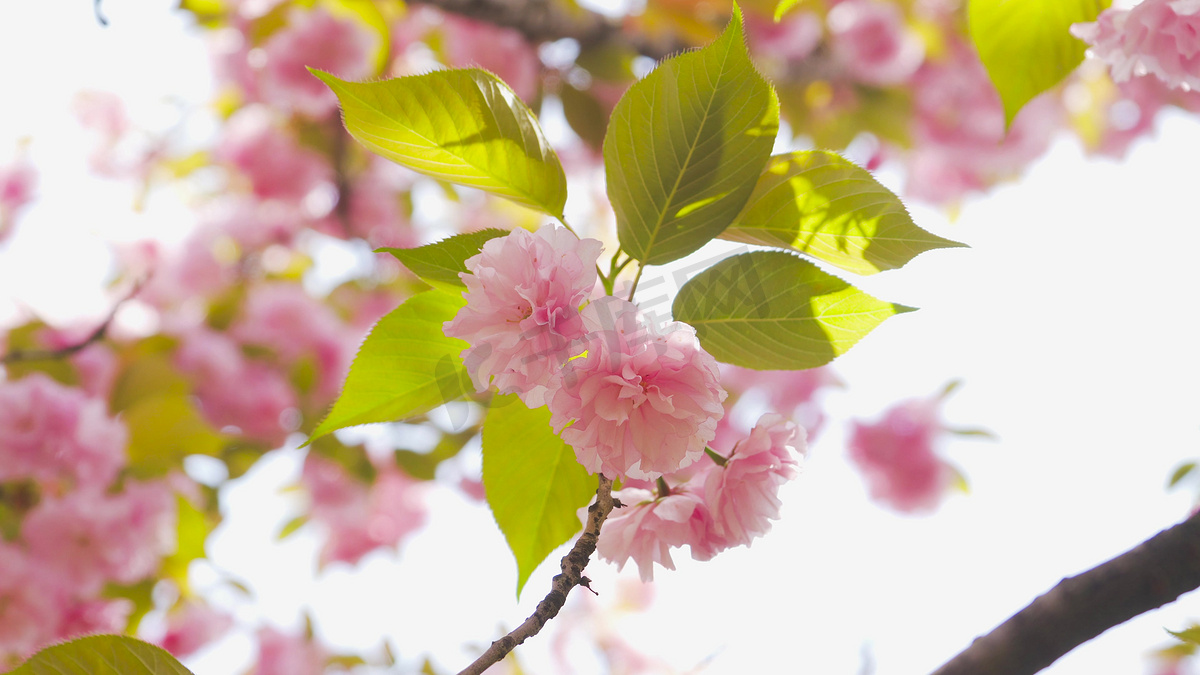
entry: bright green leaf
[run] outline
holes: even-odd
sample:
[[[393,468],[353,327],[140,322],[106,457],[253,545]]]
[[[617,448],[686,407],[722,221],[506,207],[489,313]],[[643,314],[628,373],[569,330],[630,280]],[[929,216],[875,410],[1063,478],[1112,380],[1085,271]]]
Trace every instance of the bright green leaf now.
[[[208,423],[196,408],[191,398],[180,393],[142,398],[123,412],[123,419],[131,434],[127,450],[130,473],[140,478],[161,477],[180,465],[184,457],[191,455],[218,456],[225,443],[225,438]]]
[[[1010,124],[1020,109],[1031,99],[1057,84],[1082,62],[1087,45],[1069,34],[1069,27],[1075,23],[1095,21],[1099,14],[1111,4],[1111,0],[970,0],[968,10],[969,31],[980,58],[999,94],[1005,111],[1006,124]]]
[[[566,198],[566,179],[558,157],[550,146],[531,111],[506,84],[487,71],[471,68],[435,71],[426,74],[365,83],[346,82],[319,70],[309,69],[339,96],[347,131],[371,151],[434,178],[480,189],[561,218]]]
[[[774,11],[774,21],[778,24],[787,13],[804,2],[804,0],[779,0]]]
[[[934,248],[962,246],[958,243],[934,235],[916,226],[900,199],[863,169],[832,152],[820,151],[801,151],[771,158],[745,207],[733,224],[720,235],[723,239],[767,246],[782,247],[802,252],[851,272],[865,275],[901,267],[918,254]]]
[[[414,296],[380,320],[367,337],[352,365],[343,390],[329,414],[313,432],[310,441],[338,429],[363,424],[398,420],[420,414],[474,390],[463,366],[460,355],[468,343],[443,335],[443,323],[452,319],[465,302],[460,296],[438,290],[431,290]]]
[[[536,567],[556,548],[583,528],[577,510],[587,505],[596,490],[597,482],[577,461],[573,449],[562,441],[549,426],[550,413],[545,406],[531,411],[515,395],[494,398],[483,425],[483,481],[489,506],[516,559],[518,570],[517,595]]]
[[[1166,631],[1178,639],[1182,641],[1196,645],[1200,645],[1200,626],[1192,626],[1179,632],[1168,630]]]
[[[750,195],[773,146],[779,119],[778,102],[773,88],[758,74],[749,58],[744,41],[741,14],[735,5],[734,15],[723,34],[709,46],[665,61],[646,77],[630,87],[614,109],[604,143],[608,195],[615,211],[621,248],[644,264],[659,264],[678,259],[700,248],[723,231],[739,212]]]
[[[885,319],[914,308],[880,301],[807,261],[784,251],[760,251],[729,257],[696,276],[681,288],[673,305],[673,317],[694,326],[701,344],[719,361],[760,370],[811,368],[824,365],[850,348]]]
[[[46,648],[38,652],[9,675],[193,675],[166,651],[161,648],[130,637],[110,635],[94,635],[73,640]]]
[[[506,230],[491,228],[471,233],[456,235],[435,243],[415,248],[379,248],[376,252],[388,252],[424,281],[437,288],[454,293],[460,293],[465,287],[458,274],[468,272],[464,264],[465,260],[477,254],[486,241],[509,234]]]

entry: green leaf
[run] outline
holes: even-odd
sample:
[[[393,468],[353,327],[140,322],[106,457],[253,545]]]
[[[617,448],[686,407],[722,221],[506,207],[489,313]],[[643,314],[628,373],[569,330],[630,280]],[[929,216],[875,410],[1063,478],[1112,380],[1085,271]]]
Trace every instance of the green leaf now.
[[[178,587],[186,592],[189,587],[188,578],[189,567],[192,561],[206,557],[206,542],[208,537],[218,524],[218,517],[200,509],[185,497],[177,494],[177,504],[176,549],[173,554],[164,559],[161,571],[161,576],[175,581]]]
[[[309,69],[338,95],[348,132],[374,153],[437,179],[478,188],[556,217],[562,217],[566,198],[566,179],[560,163],[529,108],[496,76],[479,68],[434,71],[426,74],[365,83],[347,82],[319,70]]]
[[[296,532],[302,527],[309,522],[309,515],[300,515],[291,519],[284,525],[276,536],[276,540],[280,541],[285,539]]]
[[[140,478],[155,478],[165,475],[173,469],[179,468],[187,455],[219,455],[226,439],[209,424],[195,407],[192,398],[178,393],[142,398],[123,412],[123,418],[130,431],[130,438],[127,450],[130,474]]]
[[[1197,466],[1197,462],[1186,462],[1178,467],[1172,474],[1168,483],[1168,489],[1173,488],[1194,471]]]
[[[778,101],[773,89],[758,73],[749,59],[743,36],[741,12],[735,5],[734,15],[722,35],[708,47],[669,59],[640,81],[630,87],[614,109],[604,143],[608,195],[616,214],[619,239],[623,250],[645,264],[662,264],[690,254],[721,233],[733,220],[750,195],[773,146],[779,119]]]
[[[8,675],[194,675],[166,651],[161,648],[130,637],[110,635],[96,635],[81,638],[49,647],[38,652],[21,666]]]
[[[681,288],[673,304],[673,317],[694,326],[701,344],[719,361],[759,370],[814,368],[844,353],[888,317],[915,309],[881,301],[794,255],[780,251],[760,251],[729,257],[696,276]]]
[[[778,24],[787,13],[804,2],[804,0],[780,0],[777,4],[774,11],[774,21]]]
[[[870,173],[830,151],[801,151],[771,158],[745,207],[733,224],[719,236],[724,239],[752,244],[786,248],[805,253],[851,272],[864,275],[901,267],[917,255],[931,249],[964,245],[934,235],[916,226],[898,197],[874,179]]]
[[[509,234],[506,230],[491,228],[476,232],[456,235],[435,243],[415,248],[380,248],[375,251],[390,253],[410,270],[424,281],[437,288],[455,293],[461,292],[465,287],[458,274],[468,272],[464,264],[465,260],[477,254],[486,241]]]
[[[482,435],[483,457],[483,484],[492,512],[516,559],[518,570],[517,591],[518,595],[531,574],[547,555],[583,528],[577,510],[587,505],[596,490],[597,482],[577,461],[573,449],[562,441],[549,426],[550,413],[545,406],[531,411],[514,395],[495,397],[484,421]]]
[[[361,424],[399,420],[423,413],[474,390],[462,364],[460,354],[468,345],[464,341],[444,336],[443,323],[452,319],[465,302],[461,297],[439,290],[431,290],[414,296],[380,320],[367,337],[350,369],[344,389],[328,415],[314,431],[308,442],[338,429]]]
[[[1196,645],[1200,645],[1200,626],[1193,626],[1178,632],[1167,629],[1167,632],[1178,639],[1182,641]]]
[[[1111,0],[970,0],[968,10],[969,32],[981,59],[1002,100],[1007,124],[1011,124],[1018,111],[1030,100],[1058,83],[1082,62],[1087,45],[1070,34],[1068,29],[1074,23],[1095,21],[1099,14],[1111,4]]]

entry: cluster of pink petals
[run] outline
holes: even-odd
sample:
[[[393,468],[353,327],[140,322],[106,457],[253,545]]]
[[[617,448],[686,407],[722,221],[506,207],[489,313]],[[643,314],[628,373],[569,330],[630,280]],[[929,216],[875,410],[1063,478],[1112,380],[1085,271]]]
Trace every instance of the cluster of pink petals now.
[[[586,354],[565,365],[548,400],[552,425],[575,451],[577,459],[589,472],[646,479],[675,471],[696,461],[715,435],[717,424],[724,414],[723,402],[726,397],[715,359],[701,348],[692,327],[681,323],[667,324],[660,333],[645,318],[635,304],[609,295],[590,303],[581,314],[587,333]]]
[[[844,0],[829,10],[826,20],[832,36],[832,49],[841,64],[858,80],[872,85],[894,85],[903,83],[914,74],[924,59],[924,47],[920,38],[907,29],[903,15],[897,4],[872,0]]]
[[[230,615],[215,609],[199,599],[187,601],[168,615],[165,634],[153,641],[177,657],[186,657],[219,638],[233,626],[233,619]]]
[[[38,174],[32,163],[23,157],[6,166],[0,166],[0,241],[4,240],[11,229],[17,215],[34,197]]]
[[[268,364],[247,358],[237,342],[226,335],[201,327],[193,327],[182,336],[182,343],[175,355],[175,365],[192,379],[203,412],[210,422],[219,428],[234,427],[244,436],[274,447],[283,443],[292,427],[289,421],[297,407],[296,393],[286,378]]]
[[[342,383],[361,339],[358,331],[349,329],[330,307],[305,291],[301,285],[280,282],[259,284],[250,289],[243,303],[241,315],[229,332],[243,344],[259,346],[272,349],[289,367],[306,358],[316,367],[318,397],[332,401]]]
[[[586,332],[578,309],[593,295],[597,279],[595,264],[601,251],[600,241],[589,239],[579,240],[571,231],[547,224],[534,233],[519,229],[506,236],[486,241],[479,254],[465,261],[470,274],[460,275],[467,287],[465,306],[444,327],[445,335],[462,339],[471,346],[461,354],[477,390],[484,391],[493,381],[501,393],[518,393],[530,408],[544,405],[547,386],[565,361],[580,352],[574,351]]]
[[[248,675],[323,675],[326,671],[326,666],[329,656],[323,648],[311,640],[298,635],[285,634],[272,628],[263,628],[258,633],[259,648],[258,661]]]
[[[770,529],[770,520],[778,519],[781,503],[777,495],[780,485],[799,476],[798,455],[804,455],[807,450],[805,429],[774,413],[763,416],[752,430],[748,438],[737,445],[724,466],[708,471],[704,486],[705,500],[712,514],[715,533],[730,546],[747,544]]]
[[[301,482],[307,489],[312,500],[311,515],[313,521],[322,524],[328,532],[328,539],[320,555],[321,564],[338,561],[354,564],[367,554],[381,547],[396,547],[424,524],[427,517],[422,488],[419,483],[391,467],[380,469],[373,484],[367,485],[349,476],[341,466],[332,461],[310,453],[303,468]]]
[[[326,117],[336,109],[336,97],[328,87],[308,71],[307,67],[317,68],[348,80],[361,80],[371,74],[370,53],[379,38],[351,20],[335,17],[320,7],[310,11],[292,10],[288,16],[288,25],[270,37],[262,49],[265,57],[260,90],[265,100],[284,109],[315,119]]]
[[[872,423],[853,422],[849,444],[849,456],[862,472],[872,498],[898,511],[907,513],[928,512],[937,507],[953,477],[952,469],[934,453],[934,440],[942,429],[939,419],[939,399],[904,402],[888,410],[880,421]]]
[[[104,401],[90,397],[80,390],[62,385],[43,374],[36,373],[19,380],[0,382],[0,483],[13,480],[32,479],[42,484],[57,485],[69,480],[78,488],[107,488],[126,462],[125,449],[129,433],[121,422],[109,416]]]
[[[248,178],[255,196],[264,199],[278,199],[299,201],[320,185],[332,183],[332,171],[321,155],[300,147],[292,136],[278,124],[271,112],[264,106],[246,106],[233,115],[223,129],[223,135],[215,151],[215,159],[232,165]]]
[[[1110,66],[1113,79],[1120,83],[1134,77],[1152,74],[1173,88],[1200,89],[1200,0],[1145,0],[1129,10],[1106,9],[1095,22],[1074,25],[1071,29],[1072,34],[1088,43],[1093,54]]]
[[[766,533],[770,527],[770,521],[779,517],[778,487],[799,475],[799,460],[807,451],[804,430],[780,415],[771,413],[762,416],[747,438],[739,442],[723,466],[713,462],[702,462],[702,468],[685,478],[677,474],[667,477],[672,484],[668,496],[658,496],[643,487],[628,487],[614,494],[625,506],[611,513],[603,526],[597,548],[601,557],[622,567],[629,559],[634,559],[644,582],[652,579],[654,562],[674,570],[669,549],[689,545],[693,559],[707,560],[726,549],[741,545],[749,546],[753,539]]]
[[[445,35],[445,50],[449,65],[456,67],[480,67],[495,73],[524,101],[532,103],[539,92],[541,81],[541,64],[536,51],[522,34],[515,30],[447,13],[442,15],[442,29]]]

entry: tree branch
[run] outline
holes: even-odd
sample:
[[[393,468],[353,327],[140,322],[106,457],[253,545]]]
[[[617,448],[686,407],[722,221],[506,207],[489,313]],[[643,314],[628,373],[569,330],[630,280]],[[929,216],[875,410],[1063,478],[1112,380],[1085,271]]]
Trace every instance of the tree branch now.
[[[49,350],[38,349],[16,350],[0,355],[0,365],[34,361],[48,361],[68,358],[104,338],[120,307],[134,296],[141,288],[142,282],[138,281],[130,291],[115,304],[103,322],[99,325],[84,339],[80,342],[57,349]]]
[[[517,646],[540,631],[543,626],[561,610],[570,591],[576,586],[581,585],[590,589],[590,579],[581,575],[595,549],[602,524],[615,506],[621,506],[611,496],[612,480],[600,474],[596,500],[588,509],[588,520],[583,532],[570,551],[561,561],[561,573],[553,578],[552,589],[538,605],[534,613],[510,633],[496,641],[473,663],[461,671],[458,675],[480,675],[489,667],[502,659]]]
[[[988,634],[978,638],[965,650],[937,670],[933,675],[1026,675],[1038,672],[1077,646],[1138,615],[1173,601],[1183,594],[1200,587],[1200,516],[1200,512],[1171,528],[1163,531],[1129,551],[1080,575],[1065,579]]]
[[[568,10],[557,0],[410,0],[410,4],[426,4],[467,18],[517,30],[532,44],[567,38],[574,39],[584,48],[607,44],[623,47],[656,60],[693,46],[672,37],[657,38],[624,30],[620,21],[580,8]]]

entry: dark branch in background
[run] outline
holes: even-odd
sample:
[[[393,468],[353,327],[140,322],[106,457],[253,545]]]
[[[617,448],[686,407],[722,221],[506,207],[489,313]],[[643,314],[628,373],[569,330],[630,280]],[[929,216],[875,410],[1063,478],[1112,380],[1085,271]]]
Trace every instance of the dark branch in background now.
[[[57,349],[51,350],[32,349],[28,350],[15,350],[0,356],[0,363],[5,365],[22,362],[59,360],[67,358],[98,342],[104,338],[119,308],[136,294],[141,288],[143,282],[138,282],[126,295],[117,302],[102,323],[96,328],[83,340],[78,343]]]
[[[1067,578],[988,634],[978,638],[968,648],[937,670],[933,675],[1026,675],[1038,672],[1077,646],[1138,615],[1173,601],[1183,594],[1200,587],[1200,513],[1105,563],[1074,577]]]
[[[588,520],[583,532],[568,554],[561,559],[561,573],[553,578],[552,589],[538,605],[534,613],[510,633],[496,641],[473,663],[461,671],[458,675],[479,675],[503,658],[517,646],[538,633],[547,622],[556,616],[563,606],[570,591],[577,585],[590,589],[590,579],[581,575],[596,547],[601,526],[613,508],[618,505],[611,495],[612,481],[600,474],[596,500],[588,509]]]
[[[657,60],[692,46],[672,37],[658,39],[624,31],[621,22],[581,8],[569,9],[556,0],[410,0],[409,4],[426,4],[467,18],[517,30],[532,44],[568,38],[574,39],[584,48],[608,44],[627,48],[637,53]]]
[[[94,0],[94,11],[95,17],[98,22],[101,26],[107,26],[108,22],[104,15],[102,14],[101,10],[101,6],[102,0]]]

